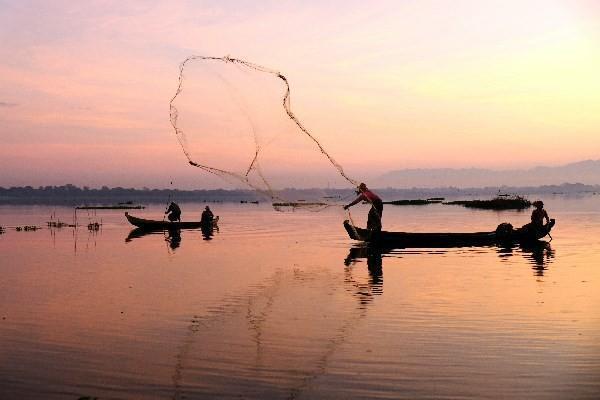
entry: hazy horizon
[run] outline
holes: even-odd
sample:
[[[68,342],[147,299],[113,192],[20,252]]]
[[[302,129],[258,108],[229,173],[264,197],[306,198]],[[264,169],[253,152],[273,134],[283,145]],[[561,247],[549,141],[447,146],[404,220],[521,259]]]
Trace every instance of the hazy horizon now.
[[[525,169],[443,168],[429,169],[425,168],[397,170],[391,170],[377,176],[366,176],[364,181],[374,188],[410,188],[437,189],[453,187],[462,188],[478,188],[507,186],[518,187],[538,187],[550,185],[575,184],[600,185],[600,160],[584,160],[577,162],[556,166],[540,165]],[[229,185],[221,179],[200,171],[196,172],[199,177],[195,182],[187,182],[177,179],[164,183],[148,184],[136,184],[133,178],[130,184],[111,184],[107,181],[93,184],[82,182],[75,177],[71,182],[59,176],[53,181],[22,182],[15,184],[3,184],[0,180],[0,186],[5,188],[30,186],[35,188],[49,186],[61,186],[70,184],[83,188],[99,189],[105,186],[112,188],[119,187],[141,189],[213,190],[217,189],[232,190],[252,190],[252,188],[239,184]],[[344,189],[352,188],[346,183],[331,186],[301,182],[302,176],[289,174],[277,177],[272,181],[274,190],[298,188],[303,189],[321,188]],[[211,180],[204,180],[202,176],[208,176]],[[323,184],[324,178],[316,181]],[[293,185],[299,182],[303,184]]]

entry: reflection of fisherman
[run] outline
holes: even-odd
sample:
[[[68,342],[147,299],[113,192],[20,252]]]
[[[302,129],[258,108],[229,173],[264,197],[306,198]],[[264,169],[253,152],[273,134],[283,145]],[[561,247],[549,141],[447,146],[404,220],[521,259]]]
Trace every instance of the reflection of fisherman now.
[[[171,202],[169,206],[165,212],[165,214],[168,214],[168,218],[170,222],[180,221],[181,214],[181,210],[179,206],[174,202]]]
[[[204,211],[202,213],[201,217],[201,221],[202,225],[207,226],[212,226],[213,218],[214,220],[214,215],[212,211],[210,210],[209,206],[206,206]]]
[[[164,239],[169,243],[170,248],[173,250],[177,249],[180,246],[181,242],[181,231],[178,229],[169,229],[169,234],[167,238]]]
[[[371,204],[371,208],[368,215],[367,229],[374,231],[381,231],[382,227],[381,219],[383,210],[383,203],[381,199],[373,192],[367,188],[366,184],[362,183],[358,187],[357,194],[359,194],[357,198],[349,204],[344,206],[344,209],[347,209],[352,206],[362,201],[366,201]]]

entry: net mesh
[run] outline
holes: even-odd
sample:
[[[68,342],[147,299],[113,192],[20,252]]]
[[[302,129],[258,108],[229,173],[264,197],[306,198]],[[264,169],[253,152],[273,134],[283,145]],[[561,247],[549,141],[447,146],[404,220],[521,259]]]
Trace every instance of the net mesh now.
[[[180,65],[177,89],[170,102],[170,120],[180,145],[190,165],[221,178],[229,187],[250,188],[270,199],[278,206],[329,205],[340,201],[335,196],[327,195],[326,188],[347,188],[358,184],[326,150],[316,137],[296,116],[292,110],[290,98],[290,86],[286,77],[278,71],[243,60],[229,57],[195,56],[187,57]],[[307,189],[311,189],[312,197],[299,199],[307,196]],[[293,191],[303,189],[302,195]]]

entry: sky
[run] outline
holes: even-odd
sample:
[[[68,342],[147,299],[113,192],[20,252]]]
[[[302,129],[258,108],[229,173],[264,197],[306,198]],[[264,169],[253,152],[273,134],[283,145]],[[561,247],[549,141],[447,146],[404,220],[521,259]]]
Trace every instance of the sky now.
[[[191,54],[242,58],[283,72],[291,85],[293,111],[349,174],[359,179],[405,168],[473,167],[512,169],[600,158],[600,2],[591,0],[497,1],[239,1],[0,1],[0,186],[71,184],[93,186],[210,188],[222,186],[220,180],[188,165],[169,121],[169,102],[176,89],[180,63]],[[301,162],[289,163],[290,154],[280,155],[281,173],[302,174]]]

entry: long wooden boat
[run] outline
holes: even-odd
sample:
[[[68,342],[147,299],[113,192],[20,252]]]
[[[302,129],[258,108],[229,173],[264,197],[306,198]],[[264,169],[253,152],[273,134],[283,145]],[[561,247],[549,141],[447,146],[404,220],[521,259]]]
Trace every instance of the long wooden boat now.
[[[505,223],[499,225],[495,231],[487,232],[461,233],[423,233],[393,232],[383,231],[375,233],[369,230],[353,226],[348,220],[344,221],[344,226],[350,238],[356,240],[366,242],[374,245],[399,248],[416,247],[458,247],[489,246],[497,244],[510,243],[524,243],[536,241],[548,235],[555,224],[555,220],[551,219],[549,223],[539,230],[531,229],[527,227],[513,229],[512,225]]]
[[[133,225],[146,230],[155,230],[184,229],[211,228],[217,225],[220,216],[216,216],[213,220],[211,226],[199,221],[177,222],[166,221],[162,220],[152,220],[135,217],[126,212],[125,216],[129,222]]]

